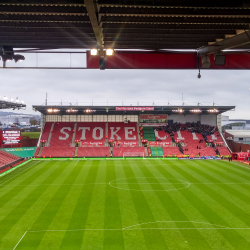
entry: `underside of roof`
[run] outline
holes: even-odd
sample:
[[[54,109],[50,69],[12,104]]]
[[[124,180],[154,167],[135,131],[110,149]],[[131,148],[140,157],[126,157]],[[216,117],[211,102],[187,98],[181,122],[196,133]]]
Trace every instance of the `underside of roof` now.
[[[156,50],[179,49],[199,49],[217,45],[224,40],[245,33],[245,39],[233,46],[234,49],[250,49],[250,37],[248,33],[250,21],[250,2],[246,0],[231,1],[213,0],[167,0],[86,0],[29,0],[24,1],[12,0],[0,1],[0,46],[10,46],[18,48],[58,49],[62,48],[73,49],[88,49],[97,47],[101,50],[106,48],[123,49],[131,50],[136,49]]]

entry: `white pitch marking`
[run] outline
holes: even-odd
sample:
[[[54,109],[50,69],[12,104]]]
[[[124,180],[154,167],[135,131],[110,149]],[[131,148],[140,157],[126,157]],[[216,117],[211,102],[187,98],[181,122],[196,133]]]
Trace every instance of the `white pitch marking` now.
[[[125,190],[140,191],[161,191],[165,192],[175,190],[173,191],[184,189],[189,187],[190,185],[190,183],[186,182],[187,181],[177,179],[161,177],[130,177],[128,178],[123,178],[114,180],[109,182],[109,185],[112,187],[119,189]],[[159,178],[168,180],[172,179],[170,180],[178,180],[184,183],[177,183],[180,184],[187,184],[187,186],[182,188],[173,189],[161,190],[139,190],[127,188],[123,188],[115,186],[114,187],[111,183],[115,181],[126,179],[137,179],[139,178],[145,178],[143,179],[152,178],[157,178],[155,179]],[[125,183],[128,184],[144,184],[142,183]],[[164,184],[175,184],[173,183],[162,183]],[[152,183],[145,183],[150,185]],[[124,183],[120,183],[118,184],[122,184]],[[157,183],[160,184],[161,184],[161,183]]]
[[[28,231],[26,231],[18,242],[13,249],[13,250],[17,249],[16,248],[24,237]]]
[[[232,228],[226,227],[221,225],[213,224],[206,222],[189,221],[154,221],[156,222],[151,222],[141,223],[130,226],[123,228],[123,230],[131,229],[132,228],[137,226],[144,225],[159,223],[186,223],[203,224],[208,225],[215,226],[225,229],[230,229]],[[195,229],[199,229],[201,228],[197,228]],[[216,229],[218,228],[214,228],[212,229]]]
[[[226,227],[221,225],[213,224],[207,222],[187,221],[157,221],[153,222],[150,222],[137,224],[122,228],[98,229],[76,229],[56,230],[34,230],[26,231],[13,249],[14,250],[15,250],[18,245],[19,245],[21,241],[28,232],[30,233],[49,232],[66,232],[85,231],[125,231],[144,230],[249,230],[250,228],[234,228]],[[158,223],[186,223],[203,224],[207,225],[216,226],[216,228],[189,228],[169,228],[165,227],[161,228],[134,228],[137,226]]]
[[[1,184],[0,185],[1,186],[10,180],[14,178],[24,172],[28,170],[32,167],[36,165],[38,163],[40,163],[40,161],[36,163],[23,171],[9,179]],[[4,174],[4,176],[5,176],[5,175]]]

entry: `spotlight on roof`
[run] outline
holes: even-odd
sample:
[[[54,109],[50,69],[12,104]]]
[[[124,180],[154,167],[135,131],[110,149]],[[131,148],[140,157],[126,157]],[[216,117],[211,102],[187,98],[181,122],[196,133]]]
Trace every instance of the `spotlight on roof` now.
[[[46,112],[51,113],[56,113],[60,111],[59,109],[53,109],[51,108],[46,110],[48,111]]]
[[[66,112],[70,113],[74,113],[79,111],[75,109],[74,109],[67,109]]]
[[[90,53],[92,56],[96,56],[98,54],[98,50],[96,49],[92,49],[91,48]]]
[[[92,113],[97,111],[95,110],[87,109],[83,111],[86,113]]]
[[[216,55],[214,55],[214,61],[215,59],[214,64],[214,65],[219,66],[224,66],[225,64],[226,59],[226,55],[218,54]]]
[[[179,109],[172,110],[172,112],[179,113],[183,113],[185,111],[181,108],[177,108]]]
[[[114,54],[114,50],[112,49],[107,49],[106,52],[107,57],[108,56],[112,56]]]
[[[208,109],[207,112],[212,113],[218,113],[220,111],[216,108],[212,109]]]
[[[199,109],[193,109],[191,110],[190,111],[190,112],[195,113],[199,113],[203,112]]]

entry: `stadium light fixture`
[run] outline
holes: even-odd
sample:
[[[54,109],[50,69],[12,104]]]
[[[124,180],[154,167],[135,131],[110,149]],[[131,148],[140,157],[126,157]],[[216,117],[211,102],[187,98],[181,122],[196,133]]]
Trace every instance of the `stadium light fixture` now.
[[[74,113],[79,111],[75,109],[74,109],[67,109],[66,112],[70,113]]]
[[[18,55],[20,54],[15,55],[14,52],[13,47],[9,46],[1,46],[0,49],[0,57],[2,58],[3,62],[3,66],[4,68],[6,66],[6,62],[9,61],[14,60],[16,62],[20,61],[25,60],[25,57],[22,55]]]
[[[193,109],[191,110],[190,111],[190,112],[195,113],[199,113],[203,112],[199,109]]]
[[[97,111],[95,110],[87,109],[83,111],[86,113],[92,113]]]
[[[46,112],[51,113],[56,113],[60,111],[59,109],[53,109],[51,108],[46,110],[48,111]]]
[[[207,112],[212,113],[218,113],[220,111],[216,108],[212,109],[208,109]]]
[[[214,55],[214,65],[219,66],[224,66],[225,64],[226,59],[226,55],[220,54],[216,54],[218,55]]]
[[[112,56],[114,54],[114,50],[112,49],[107,49],[106,52],[107,57],[108,56]]]
[[[179,109],[172,110],[172,112],[177,113],[183,113],[185,111],[181,108],[177,108]]]
[[[98,55],[98,50],[96,49],[91,49],[90,52],[91,55],[94,56]]]

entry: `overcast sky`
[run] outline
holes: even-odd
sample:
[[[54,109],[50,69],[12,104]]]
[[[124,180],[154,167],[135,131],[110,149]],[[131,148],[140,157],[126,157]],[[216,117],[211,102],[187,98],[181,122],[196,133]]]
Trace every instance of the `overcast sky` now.
[[[1,85],[0,96],[6,96],[10,98],[18,98],[28,104],[25,113],[32,113],[32,105],[39,105],[44,104],[46,92],[48,93],[48,102],[58,104],[61,102],[70,103],[89,104],[93,102],[96,105],[106,105],[108,100],[109,105],[133,104],[148,105],[167,105],[168,101],[172,105],[182,104],[182,93],[185,104],[197,104],[198,102],[205,105],[212,105],[213,101],[217,105],[235,105],[237,109],[223,114],[229,115],[231,119],[250,119],[250,71],[217,71],[205,70],[201,72],[201,79],[197,78],[198,71],[194,70],[106,70],[102,71],[98,70],[56,70],[34,69],[30,70],[26,69],[1,69]],[[69,66],[68,54],[66,60],[57,55],[57,61],[53,55],[39,56],[38,66]],[[19,65],[24,66],[33,66],[38,63],[34,55],[28,56],[25,55],[27,60],[21,64],[8,64],[15,66]],[[72,66],[77,66],[79,62],[83,61],[81,66],[85,66],[84,61],[86,60],[80,56],[75,56],[75,60],[70,62]]]

